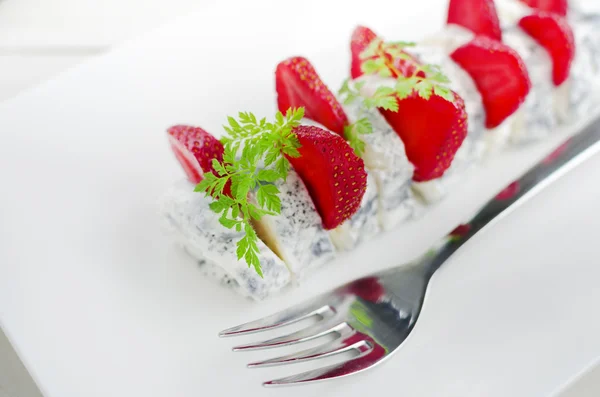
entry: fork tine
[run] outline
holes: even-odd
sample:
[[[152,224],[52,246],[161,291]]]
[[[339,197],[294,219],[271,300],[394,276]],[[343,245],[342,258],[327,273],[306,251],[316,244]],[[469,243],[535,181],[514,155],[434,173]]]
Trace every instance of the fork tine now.
[[[317,347],[263,361],[248,364],[248,368],[254,368],[274,366],[288,364],[298,363],[336,355],[352,350],[355,350],[363,354],[366,350],[371,349],[371,344],[367,342],[362,334],[353,333],[350,337],[339,339],[332,343],[327,343]]]
[[[263,318],[224,330],[219,333],[219,337],[227,337],[255,333],[277,328],[297,322],[315,315],[324,315],[332,309],[320,300],[316,302],[313,300]]]
[[[347,324],[340,321],[339,317],[333,317],[327,320],[323,320],[311,326],[284,336],[278,337],[261,342],[233,347],[233,351],[257,350],[285,346],[308,341],[328,334],[334,332],[343,332],[344,329],[348,330],[349,328]]]
[[[311,383],[336,378],[347,376],[367,370],[377,364],[385,355],[385,349],[376,344],[372,350],[367,350],[357,357],[344,362],[295,375],[273,380],[263,383],[265,387],[285,386],[298,384]]]

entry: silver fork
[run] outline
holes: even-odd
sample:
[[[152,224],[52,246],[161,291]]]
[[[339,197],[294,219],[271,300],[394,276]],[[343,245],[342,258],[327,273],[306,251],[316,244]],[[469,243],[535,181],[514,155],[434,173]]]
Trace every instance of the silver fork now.
[[[536,165],[511,185],[512,196],[501,195],[488,202],[468,223],[460,226],[425,255],[414,262],[353,281],[311,300],[270,316],[222,331],[218,336],[227,337],[255,333],[285,326],[313,317],[320,320],[314,324],[291,334],[256,343],[234,347],[234,351],[257,350],[285,346],[308,341],[327,335],[336,335],[335,340],[303,351],[249,364],[253,368],[296,363],[328,357],[351,351],[355,353],[355,357],[343,362],[291,376],[265,382],[265,386],[292,385],[320,381],[352,375],[366,370],[382,362],[396,352],[412,330],[420,314],[429,281],[436,270],[468,240],[501,214],[505,214],[571,169],[600,150],[600,120],[596,120],[575,137],[569,139],[550,156]]]

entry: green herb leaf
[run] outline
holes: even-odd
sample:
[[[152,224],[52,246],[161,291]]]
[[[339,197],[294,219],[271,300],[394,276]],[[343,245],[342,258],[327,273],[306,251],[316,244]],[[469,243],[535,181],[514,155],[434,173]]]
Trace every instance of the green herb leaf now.
[[[228,214],[228,210],[224,210],[222,214],[220,218],[219,217],[219,222],[224,226],[228,228],[232,228],[236,225],[238,221],[227,217]]]
[[[216,213],[220,213],[226,209],[226,208],[223,202],[221,201],[214,201],[209,204],[209,208],[214,212]]]
[[[359,54],[359,58],[362,60],[365,60],[373,57],[379,54],[380,48],[382,44],[382,40],[379,38],[375,38],[377,39],[372,40],[364,51]]]
[[[255,270],[260,277],[263,277],[262,269],[260,263],[258,256],[259,251],[257,243],[258,238],[254,230],[251,225],[247,223],[244,228],[246,235],[242,238],[238,244],[238,252],[237,250],[238,259],[244,258],[249,267],[254,267]],[[239,248],[241,242],[244,241],[243,245],[246,251],[241,256]]]
[[[262,181],[269,182],[273,182],[280,178],[281,176],[278,172],[272,169],[263,169],[258,172],[257,178]]]
[[[289,163],[285,157],[280,157],[275,163],[275,170],[281,175],[282,175],[284,180],[286,180],[290,167]]]
[[[363,102],[367,108],[381,108],[386,110],[390,110],[394,112],[398,112],[398,103],[395,90],[389,87],[379,87],[371,97],[366,97]]]
[[[412,47],[416,46],[416,44],[415,42],[397,41],[386,42],[387,45],[399,47],[401,48]]]
[[[365,149],[365,142],[360,136],[373,133],[373,128],[370,120],[366,117],[365,117],[358,120],[354,123],[345,127],[344,130],[344,136],[357,155],[361,158],[364,153]]]
[[[455,98],[455,97],[452,91],[448,88],[443,86],[438,85],[434,85],[434,90],[435,94],[441,97],[450,102],[454,102]]]
[[[224,126],[226,136],[221,139],[224,147],[223,163],[213,159],[212,165],[215,172],[204,173],[204,178],[194,189],[198,192],[203,192],[214,199],[209,208],[220,215],[219,221],[224,227],[245,233],[237,243],[236,253],[239,260],[244,260],[262,276],[259,259],[258,238],[251,224],[251,220],[260,220],[262,216],[269,214],[273,215],[281,212],[281,203],[278,189],[274,183],[287,177],[290,167],[289,163],[285,156],[294,157],[301,156],[298,150],[301,146],[293,130],[304,116],[304,108],[288,109],[285,115],[279,112],[275,115],[275,121],[271,123],[264,118],[260,119],[250,112],[240,112],[237,119],[228,116],[228,125]],[[256,189],[258,206],[249,201],[249,193]],[[264,169],[259,169],[259,163],[264,164]]]
[[[363,73],[372,75],[375,74],[379,74],[382,69],[386,68],[386,66],[382,63],[383,59],[373,60],[375,59],[369,59],[367,60],[361,64],[361,69]]]
[[[374,95],[375,98],[379,98],[391,96],[395,94],[395,90],[391,87],[381,86],[382,87],[378,87]]]
[[[240,212],[239,206],[236,205],[236,206],[231,207],[231,214],[232,218],[237,218],[239,216]]]
[[[366,82],[361,82],[355,83],[351,85],[350,83],[350,79],[346,79],[343,83],[338,93],[342,100],[345,105],[350,105],[357,100],[361,98],[360,90],[361,90],[365,83]]]
[[[373,127],[371,122],[368,118],[364,117],[356,121],[354,124],[355,129],[359,135],[363,135],[370,134],[373,132]]]
[[[426,80],[421,80],[415,87],[420,97],[426,100],[429,100],[433,92],[433,84],[430,82]]]
[[[257,191],[256,195],[258,203],[261,207],[273,212],[277,213],[281,213],[281,202],[279,196],[280,190],[274,185],[266,184],[260,186]]]
[[[405,52],[405,48],[414,46],[415,43],[402,41],[386,42],[377,39],[372,41],[369,45],[360,55],[362,61],[361,69],[365,75],[378,75],[382,77],[398,76],[394,88],[386,87],[379,87],[372,96],[363,95],[360,89],[353,89],[350,81],[346,80],[339,91],[345,104],[349,105],[360,99],[367,109],[376,108],[397,112],[399,107],[398,101],[405,99],[414,93],[424,99],[429,100],[435,94],[449,101],[455,101],[455,96],[447,85],[451,82],[442,72],[439,66],[430,64],[422,65],[417,64],[414,58]],[[398,61],[413,64],[414,68],[412,75],[406,77],[397,66]]]

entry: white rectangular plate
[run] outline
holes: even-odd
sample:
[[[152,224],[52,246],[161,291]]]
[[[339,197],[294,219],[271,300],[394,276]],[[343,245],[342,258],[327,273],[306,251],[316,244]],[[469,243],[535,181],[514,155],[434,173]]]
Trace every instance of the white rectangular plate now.
[[[402,396],[546,396],[589,365],[600,353],[600,319],[596,313],[600,296],[597,245],[600,158],[594,158],[488,231],[470,242],[435,276],[418,326],[399,353],[381,367],[350,379],[281,391],[261,389],[260,382],[296,372],[307,366],[247,370],[245,363],[282,352],[234,354],[228,350],[236,341],[216,339],[218,330],[265,315],[361,275],[404,262],[420,254],[506,184],[552,149],[562,138],[500,156],[470,175],[461,190],[433,209],[422,220],[385,235],[319,271],[301,287],[263,304],[247,301],[203,278],[196,264],[174,247],[161,231],[155,202],[167,186],[183,175],[167,146],[164,129],[173,123],[193,123],[217,133],[226,116],[243,109],[270,116],[274,111],[273,71],[278,60],[301,53],[312,60],[325,81],[336,89],[348,69],[348,36],[356,23],[368,24],[387,38],[414,40],[443,26],[446,0],[420,0],[418,7],[396,2],[379,9],[362,9],[364,1],[343,2],[305,1],[301,4],[280,1],[248,2],[234,6],[226,4],[188,16],[67,73],[57,79],[0,106],[0,182],[0,323],[47,397],[112,396],[232,396],[381,395],[396,388]]]

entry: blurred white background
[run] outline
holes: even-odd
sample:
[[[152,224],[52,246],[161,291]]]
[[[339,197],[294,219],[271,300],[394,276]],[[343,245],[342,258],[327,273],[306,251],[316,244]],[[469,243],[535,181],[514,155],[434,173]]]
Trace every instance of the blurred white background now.
[[[0,0],[0,101],[10,98],[25,89],[73,66],[91,56],[103,53],[112,46],[132,37],[152,29],[177,16],[186,14],[189,10],[201,7],[210,7],[217,0],[104,0],[100,1],[88,0]]]
[[[9,100],[21,92],[62,72],[91,57],[99,55],[123,41],[152,29],[171,19],[200,7],[210,7],[217,0],[6,0],[0,0],[0,101]],[[0,397],[36,397],[41,396],[4,336],[0,331]],[[596,370],[560,397],[588,397],[600,395],[600,370]]]
[[[91,57],[99,55],[123,41],[152,29],[177,16],[199,7],[210,7],[216,0],[38,0],[0,0],[0,101],[9,100],[19,93],[68,69]],[[0,329],[0,397],[37,397],[42,396]]]

